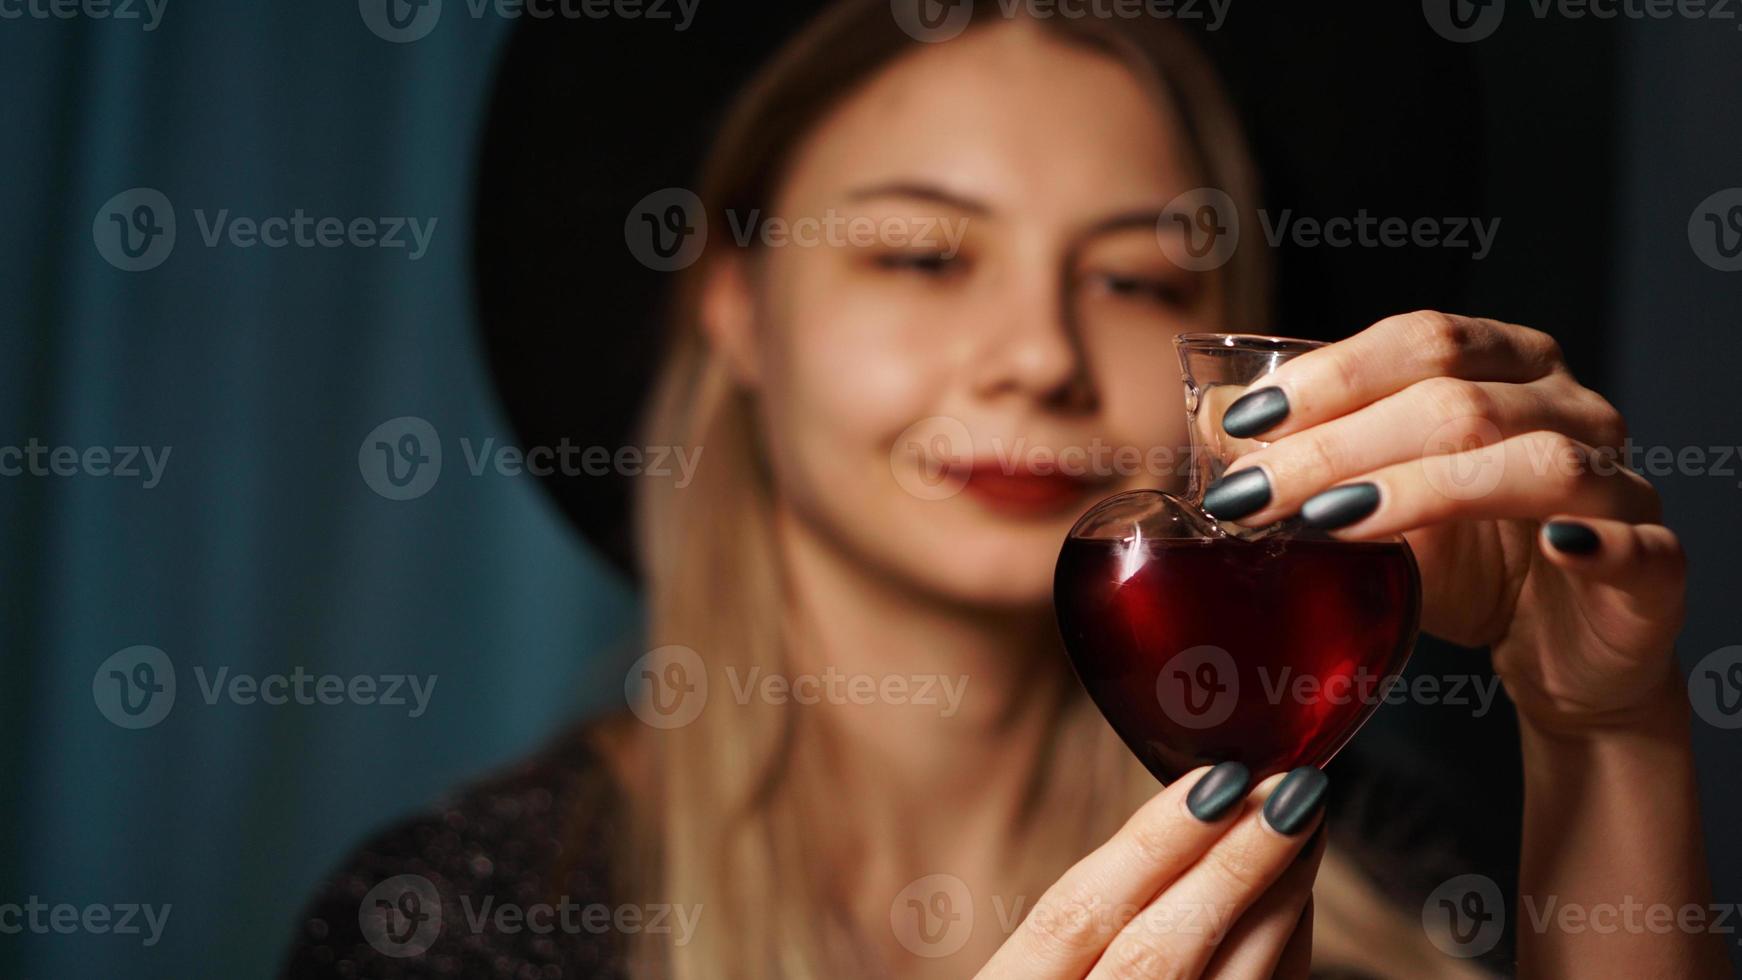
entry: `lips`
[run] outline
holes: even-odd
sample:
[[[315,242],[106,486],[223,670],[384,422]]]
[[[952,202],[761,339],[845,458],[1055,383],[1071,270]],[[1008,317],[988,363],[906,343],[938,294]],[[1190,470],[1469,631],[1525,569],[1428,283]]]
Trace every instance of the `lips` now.
[[[1058,472],[1055,468],[1041,473],[1021,465],[1014,466],[994,460],[976,460],[969,469],[964,491],[984,506],[1001,514],[1024,517],[1046,517],[1080,509],[1090,498],[1104,494],[1109,484],[1109,480]]]

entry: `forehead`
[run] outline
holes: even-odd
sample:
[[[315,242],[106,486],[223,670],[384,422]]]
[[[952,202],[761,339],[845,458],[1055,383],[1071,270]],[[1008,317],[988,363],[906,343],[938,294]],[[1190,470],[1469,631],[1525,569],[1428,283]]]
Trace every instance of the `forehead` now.
[[[1160,204],[1194,186],[1181,131],[1171,109],[1114,57],[1062,38],[1028,22],[1018,21],[975,30],[947,43],[923,45],[889,65],[833,110],[798,148],[787,176],[785,198],[795,204],[836,195],[850,188],[894,180],[921,179],[987,202],[995,209],[1063,217],[1091,209]]]

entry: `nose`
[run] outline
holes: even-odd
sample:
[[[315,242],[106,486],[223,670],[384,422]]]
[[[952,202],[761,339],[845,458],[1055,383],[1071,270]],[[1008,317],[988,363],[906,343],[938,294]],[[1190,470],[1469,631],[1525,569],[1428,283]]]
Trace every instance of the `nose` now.
[[[975,394],[985,398],[1011,396],[1026,398],[1056,411],[1084,412],[1093,410],[1094,392],[1080,335],[1070,311],[1072,306],[1061,274],[1055,271],[1048,275],[1020,275],[992,285],[989,291],[995,294],[986,307],[980,343],[974,351]]]

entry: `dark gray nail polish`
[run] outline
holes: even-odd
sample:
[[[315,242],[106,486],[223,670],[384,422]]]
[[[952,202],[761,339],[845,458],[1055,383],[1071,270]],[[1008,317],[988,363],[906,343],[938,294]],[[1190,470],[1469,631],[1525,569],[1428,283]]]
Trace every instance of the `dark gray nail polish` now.
[[[1235,760],[1218,764],[1207,772],[1189,792],[1186,802],[1188,811],[1196,818],[1206,823],[1213,823],[1222,817],[1245,796],[1250,786],[1251,776],[1247,767]]]
[[[1323,805],[1328,787],[1328,778],[1320,769],[1306,766],[1294,769],[1281,781],[1267,799],[1263,809],[1264,819],[1272,828],[1285,835],[1292,835],[1304,828]]]
[[[1333,530],[1349,526],[1371,515],[1380,503],[1380,490],[1374,483],[1357,483],[1336,487],[1322,492],[1307,500],[1301,507],[1300,516],[1308,525],[1325,530]]]
[[[1250,438],[1270,429],[1282,421],[1290,413],[1286,395],[1280,388],[1270,387],[1245,394],[1230,404],[1223,417],[1222,426],[1228,434],[1237,438]]]
[[[1203,508],[1214,516],[1224,520],[1237,520],[1261,509],[1272,499],[1271,485],[1264,471],[1255,467],[1225,476],[1209,485],[1203,500]]]
[[[1550,545],[1560,552],[1572,555],[1591,555],[1600,549],[1600,538],[1589,526],[1574,522],[1551,522],[1546,525],[1545,535]]]

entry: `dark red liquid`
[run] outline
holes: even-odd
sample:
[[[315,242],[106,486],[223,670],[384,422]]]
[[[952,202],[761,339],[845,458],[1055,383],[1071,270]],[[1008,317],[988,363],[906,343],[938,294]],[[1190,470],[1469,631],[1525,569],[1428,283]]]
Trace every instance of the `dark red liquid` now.
[[[1419,625],[1419,579],[1413,556],[1402,543],[1345,543],[1315,540],[1246,542],[1235,539],[1149,541],[1133,547],[1119,540],[1072,537],[1063,548],[1055,575],[1055,604],[1063,637],[1079,678],[1116,731],[1157,778],[1166,783],[1200,765],[1235,759],[1250,767],[1256,779],[1300,765],[1327,763],[1376,708],[1407,659]]]

